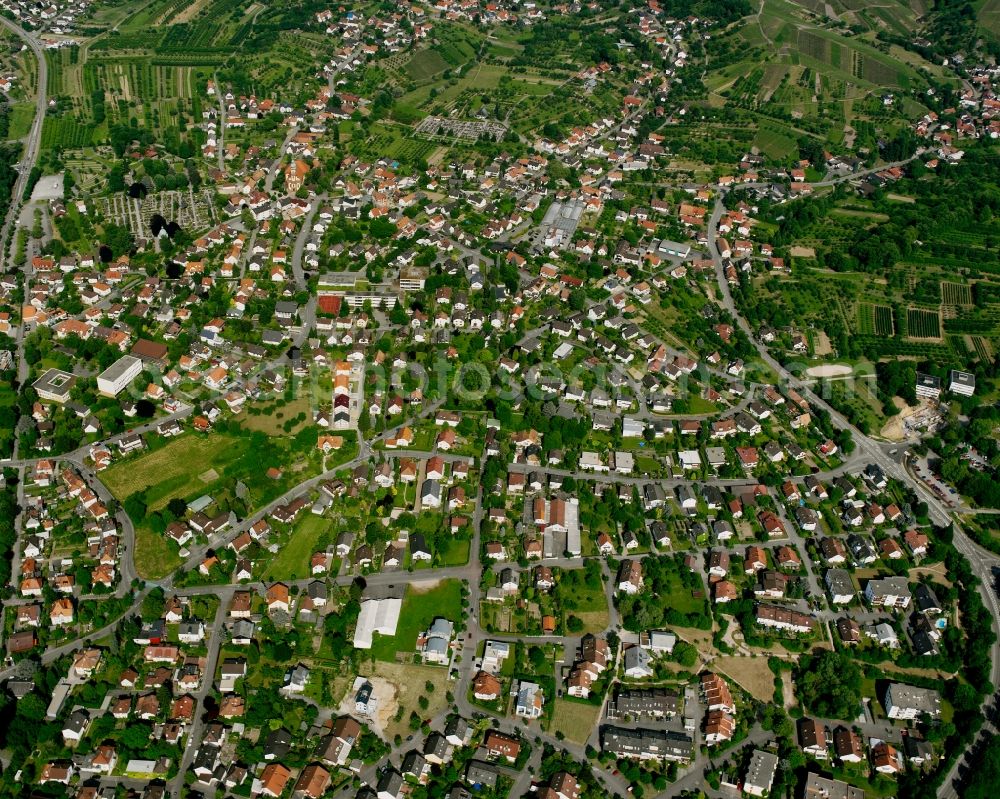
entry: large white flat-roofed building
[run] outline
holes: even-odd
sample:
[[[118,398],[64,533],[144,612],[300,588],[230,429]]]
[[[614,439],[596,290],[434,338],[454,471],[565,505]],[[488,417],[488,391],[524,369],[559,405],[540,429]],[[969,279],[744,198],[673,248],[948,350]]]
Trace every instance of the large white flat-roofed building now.
[[[689,244],[666,240],[661,240],[656,248],[659,253],[671,257],[684,259],[688,258],[691,252],[691,247]]]
[[[971,396],[974,394],[976,382],[974,374],[957,370],[951,370],[949,378],[949,386],[948,390],[952,393],[964,396]]]
[[[902,683],[890,683],[886,689],[885,696],[885,706],[888,717],[892,719],[900,719],[913,720],[926,714],[933,718],[939,717],[941,712],[941,704],[940,695],[936,690],[913,686]]]
[[[369,300],[374,308],[385,307],[389,309],[394,308],[398,300],[398,291],[391,286],[383,284],[369,284],[364,278],[364,273],[356,273],[347,272],[323,274],[319,280],[317,291],[318,297],[331,296],[340,296],[351,307],[361,307]]]
[[[102,395],[114,398],[142,372],[142,360],[130,355],[124,355],[100,374],[97,378],[97,388]]]
[[[760,750],[754,750],[744,780],[744,791],[751,795],[761,797],[769,795],[777,771],[779,760],[775,754]]]
[[[361,604],[361,610],[358,617],[353,642],[354,648],[368,649],[372,647],[374,633],[389,636],[395,635],[401,610],[402,600],[399,598],[365,599]]]
[[[47,371],[32,384],[40,399],[60,403],[64,403],[69,399],[71,390],[76,380],[75,376],[67,372],[53,368]]]
[[[918,372],[916,373],[915,392],[918,397],[930,399],[938,399],[941,391],[941,382],[939,378],[934,376]]]
[[[408,291],[420,291],[424,288],[429,272],[428,267],[414,266],[405,266],[400,269],[399,276],[399,286],[401,290]]]

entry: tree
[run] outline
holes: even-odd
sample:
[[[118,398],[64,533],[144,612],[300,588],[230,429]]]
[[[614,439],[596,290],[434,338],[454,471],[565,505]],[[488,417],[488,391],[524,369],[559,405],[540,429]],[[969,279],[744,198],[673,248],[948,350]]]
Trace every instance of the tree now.
[[[152,730],[150,726],[144,723],[130,723],[123,731],[119,738],[119,742],[123,748],[136,752],[140,752],[144,751],[148,748],[151,736]]]
[[[181,518],[185,515],[188,506],[185,500],[179,497],[174,497],[169,500],[167,507],[168,511],[176,518]]]
[[[800,660],[795,679],[799,697],[807,710],[822,718],[853,719],[860,713],[862,677],[860,669],[853,659],[840,652],[825,651],[816,655],[804,657]]]
[[[126,513],[133,519],[141,519],[145,517],[147,509],[147,505],[145,497],[141,492],[136,492],[125,499],[123,503],[123,507]]]
[[[166,607],[166,603],[165,594],[162,588],[156,587],[147,594],[143,599],[140,611],[142,617],[144,621],[150,622],[163,617]]]
[[[25,723],[37,724],[44,720],[47,709],[44,700],[35,693],[30,693],[18,701],[16,708],[16,716]]]
[[[694,666],[697,661],[698,653],[696,647],[680,640],[676,645],[672,654],[674,659],[682,666],[689,669]]]
[[[103,239],[105,243],[110,249],[115,257],[131,252],[134,245],[134,240],[132,235],[128,228],[114,223],[106,223],[104,226],[104,234]]]

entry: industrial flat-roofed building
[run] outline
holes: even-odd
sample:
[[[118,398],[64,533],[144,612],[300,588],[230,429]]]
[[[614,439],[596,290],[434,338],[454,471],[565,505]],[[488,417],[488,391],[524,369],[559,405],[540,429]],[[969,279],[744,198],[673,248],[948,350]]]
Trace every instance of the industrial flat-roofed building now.
[[[667,256],[685,259],[691,254],[691,245],[664,239],[657,246],[658,253]]]
[[[142,372],[142,362],[139,358],[129,355],[123,355],[97,377],[97,388],[102,395],[114,398]]]

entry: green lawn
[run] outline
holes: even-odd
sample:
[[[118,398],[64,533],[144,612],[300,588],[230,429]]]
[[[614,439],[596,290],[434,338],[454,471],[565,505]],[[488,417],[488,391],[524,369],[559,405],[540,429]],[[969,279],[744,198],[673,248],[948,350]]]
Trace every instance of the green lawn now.
[[[310,513],[296,524],[289,538],[281,546],[277,554],[263,573],[262,579],[273,581],[300,579],[309,576],[311,555],[317,550],[320,537],[332,526],[330,520]]]
[[[28,134],[34,117],[35,107],[33,103],[16,103],[11,109],[8,138],[11,140],[17,140],[22,138]]]
[[[558,731],[563,733],[567,739],[579,744],[585,743],[598,720],[601,707],[578,700],[555,699],[555,708],[551,731],[554,733]]]
[[[461,539],[451,538],[447,540],[446,545],[441,547],[438,553],[439,565],[443,567],[465,565],[469,561],[470,541],[466,539]]]
[[[558,584],[557,591],[560,608],[566,618],[572,615],[578,617],[583,623],[585,632],[599,632],[607,627],[609,619],[609,610],[603,582],[598,573],[595,584],[593,576],[589,583],[585,578],[583,569],[575,569],[562,572]]]
[[[683,584],[679,575],[671,573],[669,577],[669,592],[664,596],[669,606],[681,613],[697,613],[703,610],[703,598],[694,597],[690,589]]]
[[[182,561],[175,546],[169,543],[165,537],[154,532],[145,524],[135,524],[135,549],[134,560],[137,573],[142,577],[150,579],[159,579],[165,577],[181,565]]]
[[[560,576],[559,596],[564,608],[578,610],[582,612],[589,612],[607,609],[607,599],[605,594],[603,581],[599,581],[596,585],[591,585],[584,580],[584,570],[580,569],[566,570]]]
[[[371,652],[375,659],[388,662],[395,662],[397,651],[408,655],[414,653],[417,636],[428,628],[433,619],[440,616],[455,622],[460,620],[462,611],[461,594],[461,583],[456,580],[446,580],[438,583],[427,590],[423,590],[416,585],[409,585],[403,602],[395,636],[385,636],[375,635]]]

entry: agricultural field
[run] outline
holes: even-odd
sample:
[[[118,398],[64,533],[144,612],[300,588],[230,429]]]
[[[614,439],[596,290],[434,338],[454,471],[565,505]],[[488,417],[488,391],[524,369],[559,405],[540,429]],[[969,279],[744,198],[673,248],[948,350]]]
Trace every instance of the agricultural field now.
[[[436,49],[419,50],[403,67],[407,75],[417,82],[427,80],[449,68],[449,64]]]
[[[764,122],[758,129],[754,141],[754,146],[767,155],[776,160],[784,160],[798,153],[798,146],[794,132],[790,129],[771,122]]]
[[[985,0],[980,7],[978,13],[978,18],[981,26],[995,36],[1000,37],[1000,0]]]
[[[282,6],[271,9],[259,4],[248,5],[240,0],[154,0],[148,4],[97,17],[111,27],[82,46],[50,51],[49,93],[60,99],[60,113],[92,127],[91,142],[97,144],[107,141],[107,125],[139,123],[170,151],[185,157],[197,150],[204,84],[212,77],[231,83],[234,92],[268,94],[271,86],[280,86],[300,103],[314,90],[315,68],[331,56],[337,44],[330,38],[282,24],[281,15],[292,12]],[[84,136],[74,141],[68,132],[55,127],[46,141],[48,147],[88,146]],[[266,46],[241,50],[248,37],[266,27],[274,31]],[[224,67],[238,51],[242,54],[238,65],[225,72]]]
[[[81,119],[70,116],[62,116],[58,117],[47,115],[43,124],[42,139],[42,149],[79,149],[89,147],[95,144],[94,133],[94,128]]]
[[[889,337],[894,335],[893,313],[891,307],[884,305],[878,305],[870,303],[859,303],[858,310],[857,330],[859,334]]]
[[[751,125],[758,127],[758,145],[763,153],[777,160],[786,157],[781,147],[773,147],[768,127],[779,121],[794,128],[794,137],[813,136],[832,149],[871,146],[876,142],[868,135],[856,136],[857,130],[874,121],[897,121],[920,115],[920,104],[908,96],[893,109],[882,108],[879,97],[887,86],[907,91],[925,84],[927,74],[945,80],[943,69],[901,48],[876,42],[874,31],[897,30],[913,22],[914,12],[904,4],[870,13],[857,14],[838,3],[811,5],[780,0],[763,0],[758,17],[711,45],[717,51],[716,64],[705,76],[711,107],[748,110]],[[843,29],[827,21],[828,8],[839,14],[844,22],[872,32],[854,36],[844,35]]]
[[[93,46],[64,48],[46,52],[49,63],[48,92],[57,103],[46,119],[43,134],[43,147],[47,149],[83,149],[108,142],[108,126],[137,123],[141,127],[147,129],[172,152],[178,152],[183,141],[193,152],[196,142],[195,123],[201,119],[201,101],[196,85],[207,77],[190,66],[160,63],[140,55],[126,55]]]
[[[926,309],[914,308],[907,308],[907,331],[910,338],[940,338],[941,332],[940,312]]]
[[[973,305],[972,287],[967,284],[942,281],[941,286],[942,303],[945,305],[967,307]]]
[[[405,163],[415,163],[427,157],[437,147],[433,142],[416,138],[401,126],[378,123],[370,128],[370,135],[365,139],[352,140],[350,144],[351,151],[360,157],[374,157],[376,154],[395,158]]]

